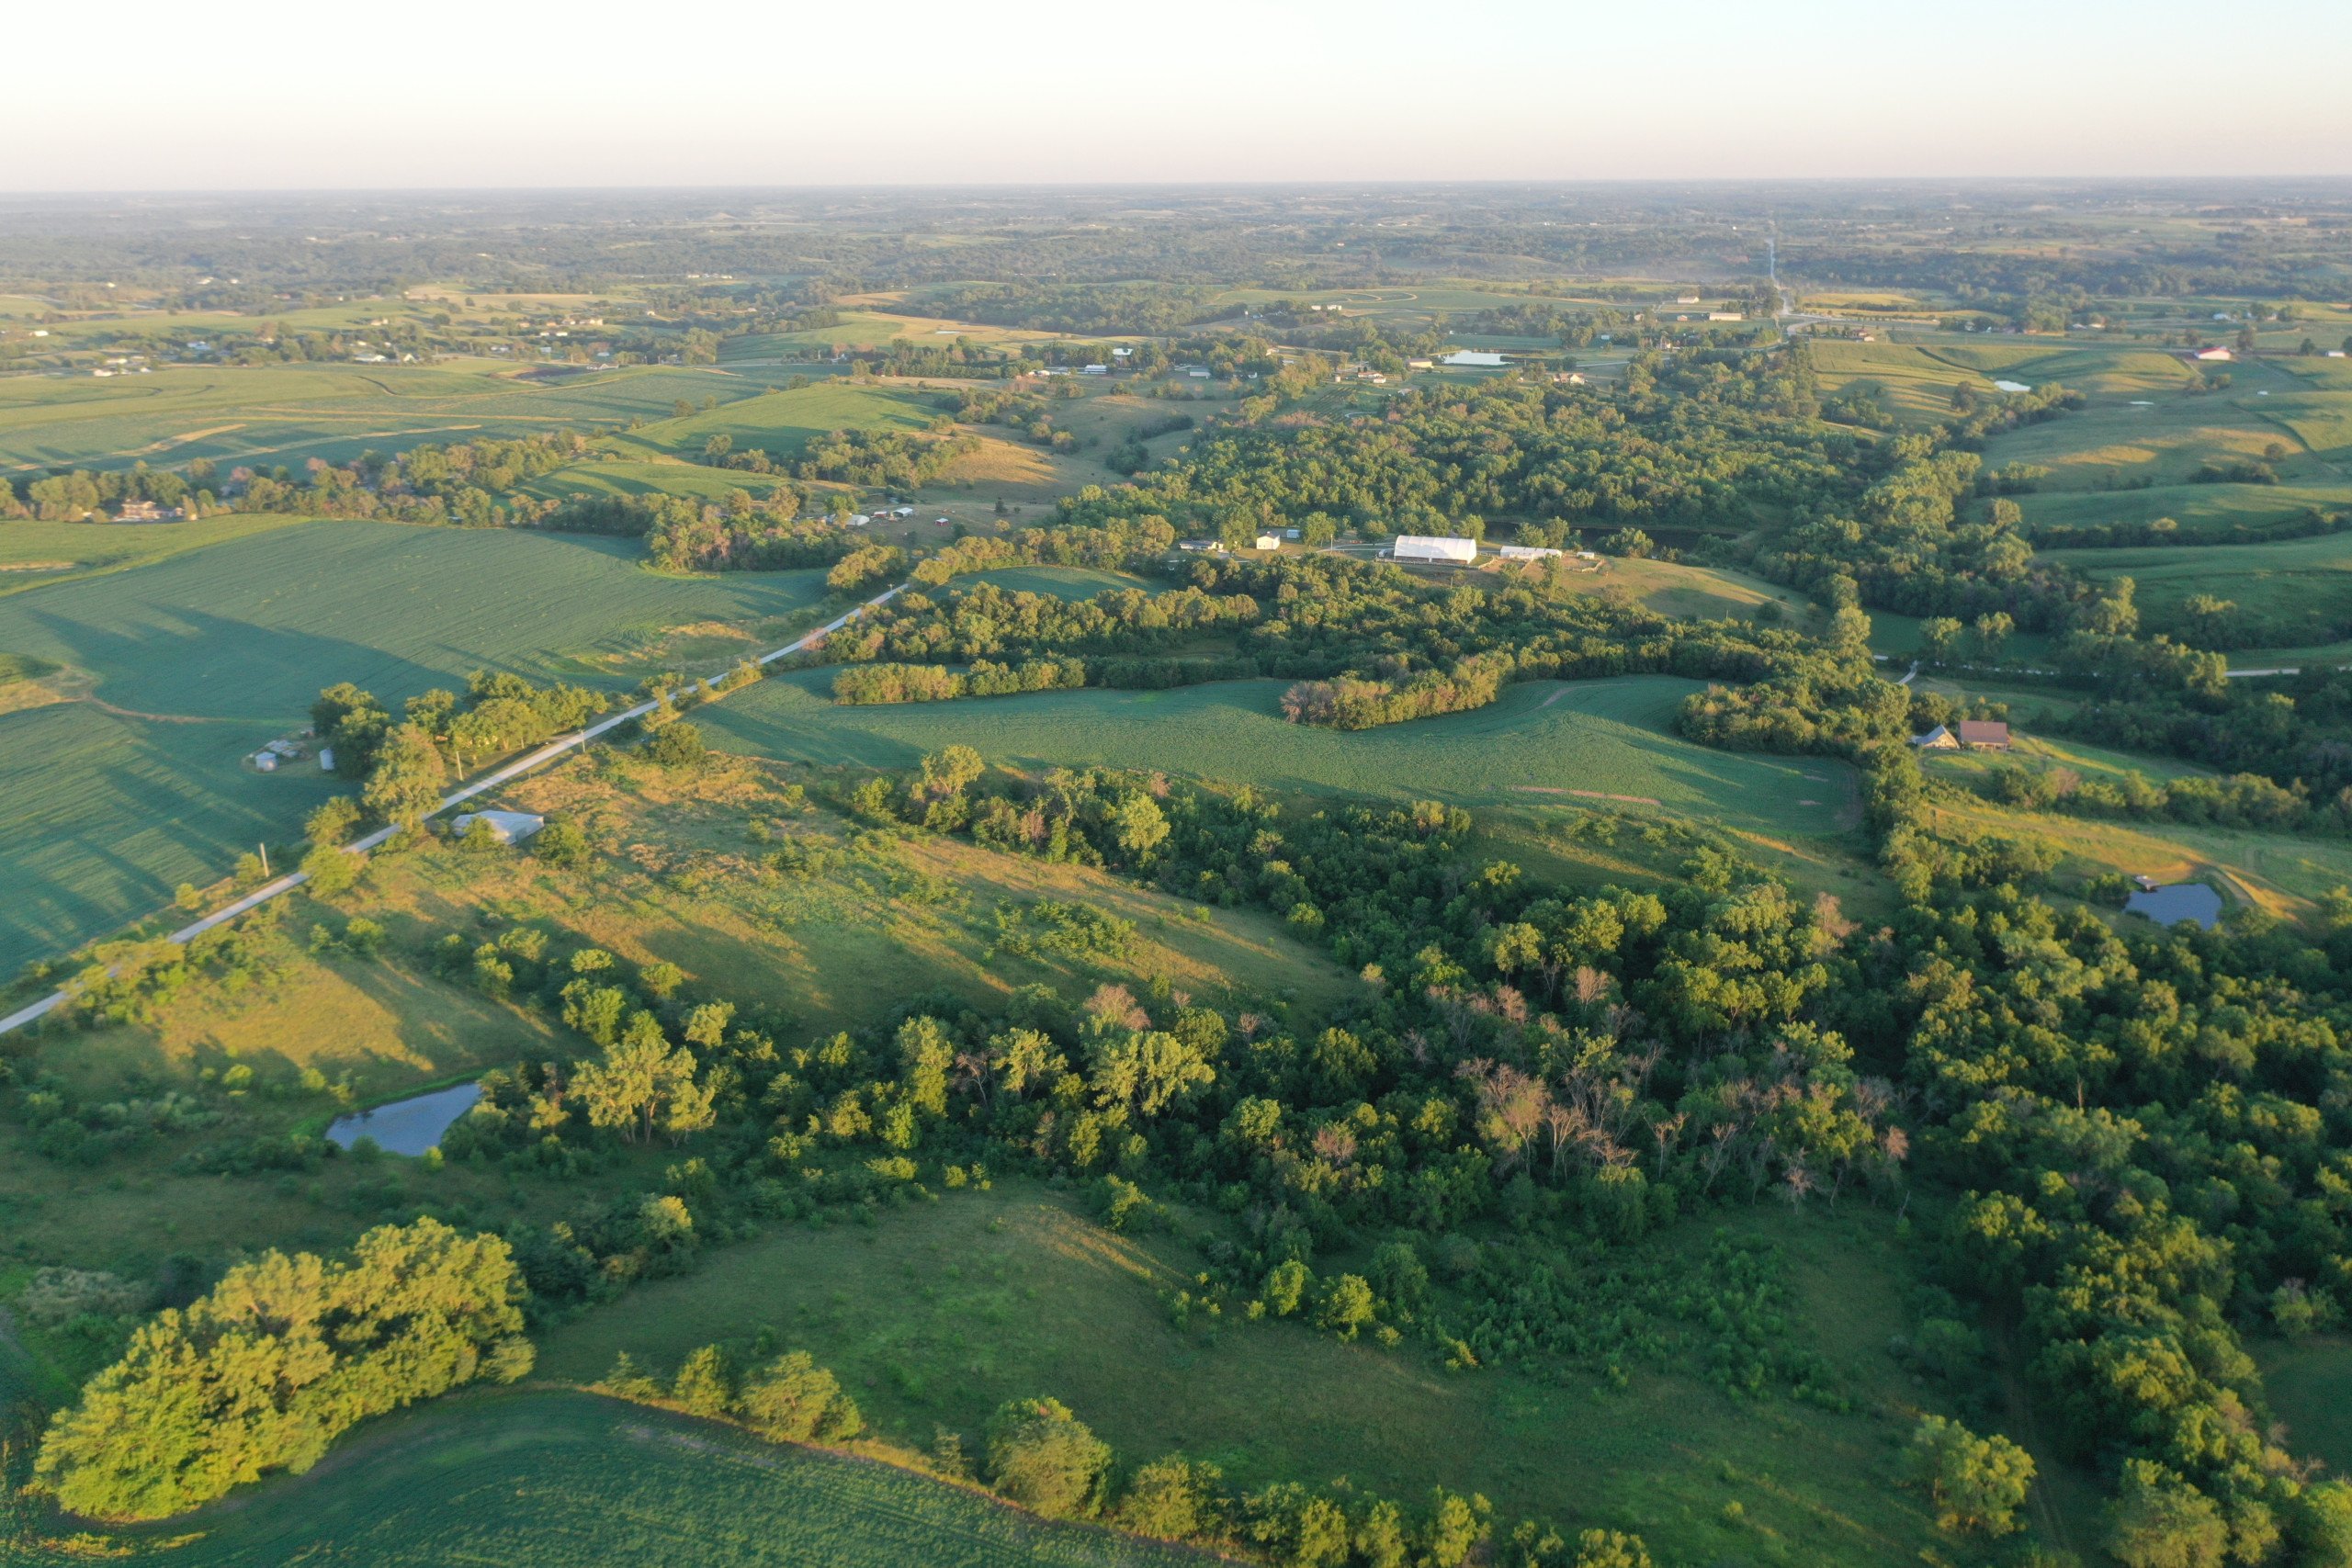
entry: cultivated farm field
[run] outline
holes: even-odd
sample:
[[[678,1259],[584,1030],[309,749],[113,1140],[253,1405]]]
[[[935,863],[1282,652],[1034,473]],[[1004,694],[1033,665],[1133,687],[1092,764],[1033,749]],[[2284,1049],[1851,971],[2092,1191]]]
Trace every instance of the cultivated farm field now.
[[[513,532],[466,532],[363,522],[321,522],[254,533],[134,570],[0,597],[0,649],[60,665],[48,694],[62,699],[0,716],[0,969],[61,953],[164,900],[180,880],[209,884],[258,840],[284,841],[320,798],[348,787],[300,763],[269,776],[250,772],[242,760],[262,742],[299,728],[320,687],[349,679],[392,704],[432,685],[456,685],[478,667],[616,687],[658,664],[679,632],[719,628],[735,653],[759,651],[822,598],[820,573],[775,573],[704,580],[662,576],[637,565],[635,541]]]
[[[57,465],[122,468],[140,459],[161,466],[206,457],[220,463],[290,464],[313,456],[340,463],[368,448],[390,452],[425,442],[514,436],[559,429],[617,428],[632,418],[667,418],[675,401],[741,396],[764,382],[712,367],[635,367],[598,371],[538,370],[489,361],[454,361],[432,366],[291,365],[251,367],[166,367],[148,375],[104,380],[40,375],[0,379],[0,468],[25,470]]]

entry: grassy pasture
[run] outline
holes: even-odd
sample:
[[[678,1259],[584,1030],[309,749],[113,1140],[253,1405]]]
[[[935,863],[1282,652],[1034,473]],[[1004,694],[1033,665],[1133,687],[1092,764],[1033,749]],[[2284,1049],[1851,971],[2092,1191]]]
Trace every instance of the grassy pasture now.
[[[1669,728],[1678,702],[1698,683],[1663,676],[1514,685],[1487,709],[1351,734],[1287,724],[1278,715],[1281,681],[1242,681],[1159,692],[1085,691],[926,705],[841,707],[829,699],[832,671],[820,669],[765,682],[714,712],[708,725],[718,744],[775,758],[897,766],[952,742],[970,744],[989,759],[1028,766],[1086,763],[1158,769],[1289,791],[1442,798],[1475,805],[1579,796],[1655,806],[1771,833],[1837,834],[1850,818],[1853,783],[1840,764],[1708,750],[1675,737]]]
[[[1777,604],[1784,625],[1802,627],[1819,618],[1819,610],[1801,593],[1739,571],[1650,559],[1611,557],[1600,572],[1570,576],[1565,581],[1576,591],[1637,603],[1660,614],[1683,619],[1752,619],[1767,603]]]
[[[529,1568],[660,1568],[686,1560],[707,1568],[1147,1568],[1211,1561],[1200,1555],[1084,1526],[1047,1524],[974,1493],[887,1464],[814,1450],[768,1445],[731,1428],[574,1392],[532,1391],[462,1396],[374,1423],[306,1476],[269,1480],[210,1513],[119,1539],[170,1568],[301,1563],[307,1568],[436,1568],[461,1562]],[[39,1546],[19,1562],[43,1568],[86,1561],[85,1554]]]
[[[716,409],[656,422],[614,440],[614,447],[627,455],[699,456],[710,437],[725,434],[738,451],[759,447],[780,458],[796,457],[811,438],[840,429],[920,431],[944,411],[937,397],[900,384],[858,383],[832,380],[797,389],[778,389],[721,404]]]
[[[2232,601],[2258,615],[2309,625],[2316,641],[2334,630],[2352,610],[2352,534],[2337,533],[2264,544],[2214,546],[2211,547],[2051,551],[2048,555],[2099,580],[2132,577],[2142,610],[2162,615],[2173,614],[2191,595],[2209,594]]]
[[[2256,539],[2272,525],[2297,518],[2312,508],[2331,512],[2352,509],[2352,483],[2312,483],[2293,485],[2174,484],[2131,491],[2034,493],[2017,498],[2030,527],[2088,526],[2112,523],[2143,524],[2168,516],[2180,525],[2181,536],[2223,542]]]
[[[1784,1403],[1739,1404],[1700,1382],[1697,1367],[1631,1372],[1629,1387],[1610,1389],[1593,1369],[1564,1369],[1555,1380],[1497,1371],[1449,1376],[1419,1348],[1346,1344],[1290,1324],[1234,1321],[1211,1333],[1176,1328],[1158,1301],[1200,1266],[1182,1241],[1113,1235],[1034,1183],[1017,1181],[888,1214],[876,1225],[791,1230],[715,1257],[693,1277],[651,1283],[551,1333],[543,1348],[541,1373],[562,1380],[596,1377],[624,1350],[666,1370],[704,1342],[747,1347],[762,1327],[833,1368],[884,1437],[921,1442],[938,1425],[972,1432],[1001,1399],[1042,1392],[1063,1399],[1129,1461],[1177,1450],[1216,1461],[1243,1485],[1285,1477],[1349,1480],[1390,1495],[1420,1496],[1434,1483],[1485,1493],[1505,1517],[1536,1512],[1569,1523],[1638,1529],[1668,1562],[1887,1562],[1907,1560],[1928,1540],[1921,1500],[1889,1484],[1911,1393],[1883,1348],[1903,1325],[1886,1215],[1741,1213],[1727,1224],[1789,1247],[1804,1333],[1831,1352],[1859,1412],[1838,1416]],[[1652,1245],[1700,1260],[1713,1224],[1692,1224]]]
[[[0,599],[0,649],[62,665],[51,693],[74,699],[0,716],[0,970],[59,953],[162,902],[180,880],[208,884],[260,839],[282,842],[334,783],[302,764],[263,776],[241,761],[262,742],[298,727],[321,685],[353,679],[390,704],[484,666],[610,685],[630,679],[682,629],[717,624],[741,631],[779,630],[822,597],[818,573],[778,573],[699,579],[663,577],[638,567],[635,542],[522,533],[442,530],[328,521],[235,537],[139,570],[49,585]]]
[[[2352,1475],[2352,1340],[2338,1333],[2289,1340],[2272,1340],[2249,1346],[2258,1362],[2275,1415],[2286,1424],[2295,1452],[2321,1460],[2334,1478]]]
[[[989,583],[1005,592],[1040,593],[1072,601],[1089,598],[1105,591],[1136,589],[1156,592],[1164,590],[1164,584],[1122,573],[1086,568],[1042,566],[1011,568],[978,574],[961,580],[966,582],[981,581]]]
[[[521,367],[479,360],[431,366],[296,365],[250,367],[167,367],[147,376],[109,380],[51,377],[0,378],[0,468],[68,465],[119,468],[139,459],[174,465],[199,457],[228,462],[290,463],[312,455],[343,461],[368,448],[390,451],[429,441],[522,434],[558,428],[616,427],[633,417],[664,417],[678,398],[693,400],[731,389],[727,373],[709,368],[640,367],[548,377],[530,376]]]
[[[2232,898],[2288,919],[2302,919],[2329,890],[2352,884],[2352,846],[2333,839],[2289,837],[2224,829],[2110,822],[2006,807],[1985,800],[1946,798],[1932,803],[1930,816],[1944,826],[2006,839],[2041,840],[2060,851],[2060,875],[2147,874],[2165,882],[2207,879],[2227,890]]]

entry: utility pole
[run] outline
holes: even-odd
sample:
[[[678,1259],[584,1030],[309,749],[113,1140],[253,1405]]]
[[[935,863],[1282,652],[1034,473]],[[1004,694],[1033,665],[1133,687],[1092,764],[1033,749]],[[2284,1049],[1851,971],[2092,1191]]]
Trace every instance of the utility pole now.
[[[270,875],[266,843],[263,842],[258,845],[259,855],[264,874],[266,880]]]

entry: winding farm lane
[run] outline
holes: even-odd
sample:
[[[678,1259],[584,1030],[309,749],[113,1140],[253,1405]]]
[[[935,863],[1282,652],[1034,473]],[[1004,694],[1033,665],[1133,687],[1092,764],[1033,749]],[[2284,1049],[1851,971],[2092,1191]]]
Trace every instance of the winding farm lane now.
[[[660,701],[657,697],[608,716],[585,728],[551,740],[447,795],[430,816],[437,815],[495,788],[654,710]],[[299,870],[270,881],[237,900],[170,934],[168,941],[181,945],[306,883],[309,875]],[[866,601],[791,643],[761,656],[756,661],[762,667],[803,649],[898,595],[907,585],[902,582]],[[62,988],[0,1020],[0,1036],[36,1021],[69,1000],[74,992]],[[397,829],[386,826],[345,845],[347,853],[367,853],[389,840]],[[719,701],[727,693],[712,691],[704,701]]]

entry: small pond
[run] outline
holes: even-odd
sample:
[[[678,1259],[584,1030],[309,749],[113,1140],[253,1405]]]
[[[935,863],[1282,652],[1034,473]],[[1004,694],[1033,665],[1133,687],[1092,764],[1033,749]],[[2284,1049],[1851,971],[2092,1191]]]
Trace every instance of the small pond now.
[[[442,1134],[478,1102],[481,1094],[478,1084],[469,1081],[336,1118],[327,1130],[327,1139],[347,1149],[364,1137],[371,1140],[386,1153],[416,1156],[437,1145]]]

